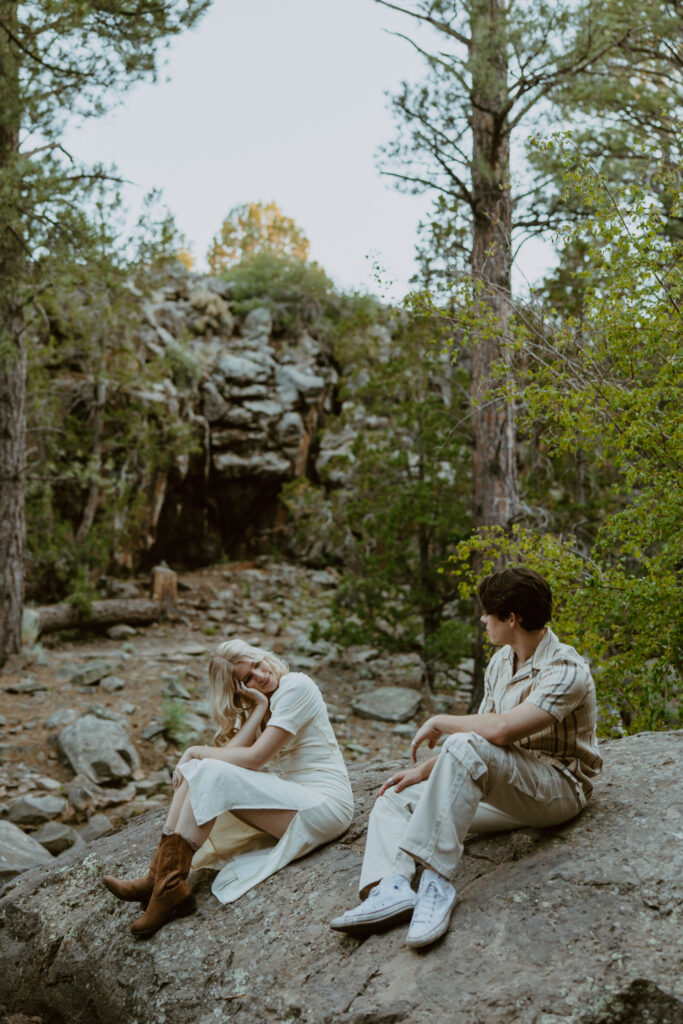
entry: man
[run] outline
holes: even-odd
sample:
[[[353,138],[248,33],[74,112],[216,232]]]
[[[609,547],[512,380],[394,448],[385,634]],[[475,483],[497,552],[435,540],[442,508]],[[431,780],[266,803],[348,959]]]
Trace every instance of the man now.
[[[330,922],[334,930],[361,935],[411,918],[406,944],[414,948],[430,944],[446,932],[457,894],[451,882],[463,850],[466,833],[558,825],[579,813],[591,794],[591,779],[602,767],[596,739],[595,687],[586,663],[572,647],[562,644],[546,624],[551,619],[552,597],[549,585],[539,574],[524,568],[509,568],[485,577],[477,587],[483,611],[481,618],[491,643],[498,648],[485,673],[485,696],[477,715],[434,715],[416,733],[410,748],[413,763],[423,742],[432,748],[445,736],[440,753],[414,767],[398,772],[381,786],[370,819],[359,888],[362,904]],[[410,885],[418,865],[424,867],[417,894]]]

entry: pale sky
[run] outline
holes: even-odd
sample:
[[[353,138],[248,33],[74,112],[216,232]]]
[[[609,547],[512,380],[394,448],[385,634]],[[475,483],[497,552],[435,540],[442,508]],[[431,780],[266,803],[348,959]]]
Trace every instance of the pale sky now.
[[[119,107],[101,120],[92,119],[67,135],[66,145],[79,159],[117,165],[120,174],[134,183],[124,191],[128,203],[136,209],[147,191],[158,187],[201,268],[210,240],[231,208],[244,202],[273,200],[304,229],[311,243],[311,258],[317,260],[340,287],[379,291],[373,272],[375,262],[386,271],[382,295],[395,298],[405,293],[412,272],[418,221],[429,211],[428,197],[399,194],[375,167],[378,146],[392,137],[395,128],[384,93],[396,90],[402,78],[420,79],[423,63],[408,44],[385,30],[411,31],[409,20],[369,0],[217,0],[198,26],[174,40],[158,84],[135,86]],[[548,255],[539,248],[525,260],[526,275],[532,277]]]

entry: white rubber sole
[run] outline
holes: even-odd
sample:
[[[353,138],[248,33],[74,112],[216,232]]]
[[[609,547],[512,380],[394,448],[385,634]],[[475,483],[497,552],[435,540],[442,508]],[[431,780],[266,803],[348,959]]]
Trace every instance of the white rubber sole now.
[[[409,919],[412,915],[415,904],[415,900],[404,900],[390,906],[373,912],[358,913],[352,916],[348,914],[333,919],[330,923],[332,929],[340,932],[357,935],[373,931],[392,924],[397,924]]]
[[[453,897],[443,916],[434,926],[430,931],[419,935],[410,935],[410,928],[404,944],[411,948],[420,948],[431,944],[439,939],[448,930],[452,913],[456,902],[456,894],[454,893]]]

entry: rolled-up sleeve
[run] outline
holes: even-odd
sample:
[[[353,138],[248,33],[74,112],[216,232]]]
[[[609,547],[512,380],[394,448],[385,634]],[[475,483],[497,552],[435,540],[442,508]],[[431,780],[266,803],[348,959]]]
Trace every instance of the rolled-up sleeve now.
[[[573,660],[561,660],[552,663],[542,670],[525,700],[549,712],[556,720],[561,721],[585,700],[591,687],[591,679],[587,666]]]

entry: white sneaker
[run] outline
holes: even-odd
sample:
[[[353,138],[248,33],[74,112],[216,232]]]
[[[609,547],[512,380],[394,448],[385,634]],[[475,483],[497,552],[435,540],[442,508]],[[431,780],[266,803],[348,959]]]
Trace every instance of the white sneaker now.
[[[394,874],[384,878],[372,889],[366,900],[357,907],[332,920],[330,924],[334,930],[356,934],[371,932],[386,925],[397,923],[410,917],[416,904],[416,894],[405,876]]]
[[[442,936],[448,928],[452,911],[456,900],[456,890],[444,877],[429,869],[424,869],[418,890],[415,908],[405,943],[413,949],[430,944]]]

